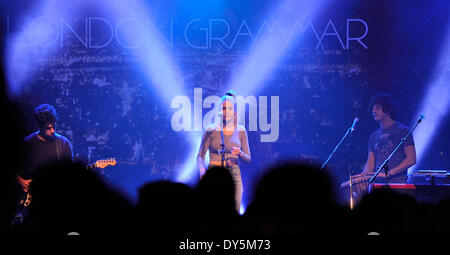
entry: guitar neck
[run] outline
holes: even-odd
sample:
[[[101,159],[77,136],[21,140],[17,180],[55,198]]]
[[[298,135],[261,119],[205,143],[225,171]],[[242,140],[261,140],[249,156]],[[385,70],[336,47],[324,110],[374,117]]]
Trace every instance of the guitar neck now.
[[[101,160],[97,160],[97,161],[86,166],[86,169],[100,168],[102,169],[108,166],[113,166],[117,163],[116,162],[115,158],[111,158],[109,159]]]
[[[86,166],[84,167],[89,170],[90,169],[92,169],[96,167],[96,163],[91,163],[93,164],[90,164]]]

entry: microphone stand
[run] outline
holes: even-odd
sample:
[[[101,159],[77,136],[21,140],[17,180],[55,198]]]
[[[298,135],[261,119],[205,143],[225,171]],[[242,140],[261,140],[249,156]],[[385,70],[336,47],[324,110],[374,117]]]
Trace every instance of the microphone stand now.
[[[418,125],[424,118],[422,115],[415,125],[409,132],[406,136],[402,138],[400,143],[398,145],[390,155],[383,163],[374,174],[369,181],[369,185],[371,185],[374,181],[376,177],[377,177],[381,170],[384,170],[385,172],[385,188],[389,187],[388,186],[388,173],[389,169],[388,164],[389,161],[396,152],[402,145],[404,142],[416,128]]]
[[[225,147],[224,143],[221,143],[221,152],[222,156],[221,161],[221,165],[224,169],[225,165]]]
[[[353,133],[356,122],[360,119],[356,118],[355,118],[353,123],[351,127],[347,129],[346,133],[345,134],[337,145],[327,159],[322,165],[320,169],[321,170],[322,170],[332,157],[345,139],[350,133],[350,135]],[[353,183],[352,176],[352,171],[350,165],[349,166],[350,184],[349,188],[350,196],[350,208],[353,209],[353,203],[354,205],[353,196],[353,192],[352,181]]]
[[[342,143],[346,138],[349,134],[351,135],[353,131],[354,125],[351,126],[353,127],[348,128],[345,134],[337,145],[327,159],[322,165],[320,169],[322,170],[332,157],[335,153]],[[349,189],[350,195],[350,208],[353,209],[353,205],[354,203],[353,198],[353,194],[352,179],[350,166],[349,165],[350,179],[350,185]]]
[[[221,127],[221,149],[220,153],[222,154],[221,160],[221,164],[222,168],[225,168],[225,152],[224,135],[223,131],[224,127],[222,122]]]
[[[322,165],[320,169],[322,170],[332,157],[340,146],[347,136],[353,132],[352,127],[350,127],[345,134],[337,145],[327,159]]]
[[[351,164],[348,165],[349,183],[349,195],[350,209],[353,210],[355,202],[354,199],[355,196],[353,190],[353,186],[352,169]]]

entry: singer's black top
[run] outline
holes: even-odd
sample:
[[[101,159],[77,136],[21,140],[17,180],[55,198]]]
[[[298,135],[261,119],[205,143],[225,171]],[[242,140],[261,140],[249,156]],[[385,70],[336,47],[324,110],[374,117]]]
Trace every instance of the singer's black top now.
[[[371,134],[369,138],[369,153],[370,151],[374,152],[375,158],[375,170],[377,170],[391,154],[401,141],[402,138],[408,134],[409,130],[406,126],[401,123],[396,121],[392,125],[385,129],[380,128]],[[404,148],[411,145],[414,145],[414,139],[413,141],[412,133],[387,163],[390,170],[400,164],[406,157],[404,152]],[[393,176],[388,179],[392,182],[405,183],[408,175],[406,170],[397,176]]]

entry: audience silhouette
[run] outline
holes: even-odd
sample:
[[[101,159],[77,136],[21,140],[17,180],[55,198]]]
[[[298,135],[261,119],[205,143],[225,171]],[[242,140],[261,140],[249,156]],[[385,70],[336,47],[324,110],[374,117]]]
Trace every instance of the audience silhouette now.
[[[227,169],[220,167],[211,167],[206,173],[194,189],[196,196],[198,208],[198,216],[199,214],[197,233],[202,235],[207,234],[217,235],[220,234],[232,234],[239,233],[239,214],[236,210],[235,201],[235,188],[231,174]]]
[[[87,170],[83,163],[68,161],[58,161],[43,165],[34,172],[31,186],[32,202],[28,216],[22,224],[9,229],[3,234],[24,235],[130,235],[175,236],[179,237],[202,236],[210,237],[247,235],[266,236],[305,236],[350,235],[363,236],[371,234],[388,235],[400,235],[449,234],[449,199],[443,199],[438,204],[420,203],[412,196],[399,193],[390,189],[377,189],[365,195],[353,210],[336,202],[336,196],[330,176],[315,164],[296,162],[286,162],[272,167],[258,180],[251,202],[242,216],[237,212],[234,203],[234,187],[232,177],[227,169],[219,167],[210,168],[194,188],[185,184],[168,181],[158,181],[147,183],[140,188],[138,201],[134,206],[119,193],[113,189],[94,171]],[[8,214],[2,213],[3,224],[12,219],[12,202]],[[10,193],[10,200],[15,199],[14,194]]]
[[[272,168],[261,178],[256,187],[253,201],[248,207],[244,216],[247,224],[247,229],[250,233],[265,234],[284,234],[317,235],[339,233],[344,229],[342,225],[346,219],[347,213],[345,209],[335,203],[333,187],[329,176],[316,165],[308,163],[290,162],[286,162]]]
[[[166,181],[158,181],[146,184],[139,189],[139,196],[137,204],[135,208],[134,220],[135,234],[152,235],[166,235],[181,236],[185,234],[192,233],[197,222],[193,220],[197,215],[195,210],[197,206],[192,189],[188,185]]]
[[[360,234],[377,233],[381,235],[401,235],[418,234],[418,230],[424,230],[420,223],[422,219],[421,214],[421,209],[419,203],[410,195],[398,193],[389,189],[381,188],[383,189],[377,189],[363,197],[355,209],[355,220],[360,224],[356,224],[357,228],[355,231]]]

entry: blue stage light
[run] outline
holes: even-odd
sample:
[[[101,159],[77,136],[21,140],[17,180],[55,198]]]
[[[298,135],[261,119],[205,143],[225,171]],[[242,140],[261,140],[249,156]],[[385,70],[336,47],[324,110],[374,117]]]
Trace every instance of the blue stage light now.
[[[448,113],[450,98],[450,79],[449,75],[450,65],[450,30],[448,30],[447,35],[440,59],[435,68],[435,71],[425,97],[422,102],[420,109],[417,115],[423,114],[426,118],[426,119],[422,121],[419,128],[415,131],[414,137],[417,159],[416,165],[409,169],[409,175],[418,167],[420,167],[420,162],[425,154],[429,145],[433,140],[434,135],[438,129],[442,118]]]
[[[132,26],[125,26],[116,33],[116,37],[122,38],[123,42],[126,42],[133,46],[129,48],[135,58],[139,61],[141,68],[144,73],[150,88],[156,90],[160,96],[160,100],[165,106],[170,113],[172,111],[171,102],[174,97],[186,94],[184,81],[180,71],[172,56],[169,48],[159,34],[148,25],[153,19],[144,2],[136,0],[123,2],[105,2],[104,5],[108,11],[107,13],[117,22],[127,22],[136,24]],[[176,173],[175,180],[184,183],[189,182],[194,169],[196,169],[196,158],[201,137],[197,132],[187,132],[186,141],[192,145],[192,149],[180,168],[175,170]]]
[[[26,14],[23,20],[13,16],[7,16],[6,23],[8,34],[7,33],[6,58],[6,72],[9,88],[9,92],[10,96],[16,96],[22,92],[30,82],[39,69],[45,67],[45,58],[63,49],[59,43],[66,30],[64,26],[70,26],[70,16],[76,13],[76,10],[69,13],[68,11],[70,7],[61,1],[55,0],[48,0],[36,6]]]
[[[307,24],[307,21],[312,19],[318,12],[324,1],[307,1],[285,0],[281,4],[277,1],[272,9],[275,10],[266,21],[273,26],[276,25],[287,31],[291,31],[287,37],[274,32],[267,25],[266,29],[260,31],[249,48],[248,56],[243,64],[235,69],[233,73],[228,87],[236,90],[244,97],[254,93],[263,86],[265,81],[270,77],[272,72],[288,52],[290,47],[298,41],[303,31],[298,24]]]

